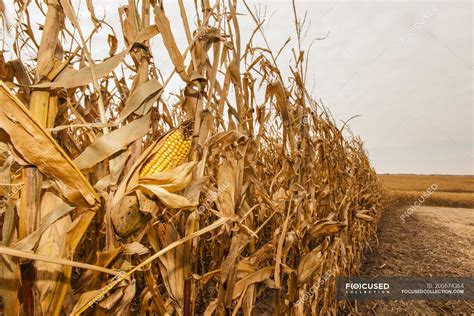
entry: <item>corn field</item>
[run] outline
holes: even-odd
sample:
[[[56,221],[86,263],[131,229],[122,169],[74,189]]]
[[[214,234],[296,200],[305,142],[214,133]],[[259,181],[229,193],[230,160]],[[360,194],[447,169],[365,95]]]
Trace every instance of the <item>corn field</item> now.
[[[183,1],[130,0],[119,11],[121,29],[113,29],[107,21],[97,16],[93,8],[101,2],[86,0],[87,10],[80,18],[95,25],[90,35],[82,30],[76,6],[68,0],[14,1],[15,16],[7,17],[1,0],[2,25],[15,35],[7,56],[5,44],[0,52],[0,231],[0,311],[5,315],[104,315],[260,315],[266,313],[277,315],[335,315],[341,308],[351,308],[350,303],[335,301],[335,277],[356,274],[363,252],[375,232],[381,202],[380,187],[360,139],[352,135],[345,124],[337,126],[326,107],[307,93],[308,51],[302,47],[302,22],[290,2],[287,7],[294,12],[296,37],[277,50],[270,49],[264,29],[265,17],[247,1],[195,0],[191,6]],[[108,57],[97,61],[92,40],[99,34],[107,36]],[[254,21],[254,30],[244,43],[240,23],[243,15]],[[278,58],[281,50],[291,50],[292,62],[281,71]],[[160,43],[159,55],[173,71],[166,74],[151,46]],[[173,34],[184,29],[187,42],[183,50]],[[182,20],[170,20],[166,10],[174,5]],[[40,25],[30,22],[33,10],[43,18]],[[173,79],[183,84],[180,89],[171,90]],[[25,50],[33,57],[28,61],[21,57]]]

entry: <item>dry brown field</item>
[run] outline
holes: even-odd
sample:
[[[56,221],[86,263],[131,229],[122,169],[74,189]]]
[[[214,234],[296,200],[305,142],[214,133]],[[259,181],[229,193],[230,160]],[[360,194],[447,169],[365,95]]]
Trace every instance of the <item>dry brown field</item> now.
[[[417,175],[393,174],[388,175],[384,174],[378,176],[384,186],[387,196],[391,199],[398,200],[399,204],[413,203],[422,197],[424,192],[425,194],[430,187],[437,188],[423,201],[423,205],[436,206],[451,207],[474,208],[474,176],[433,175]]]

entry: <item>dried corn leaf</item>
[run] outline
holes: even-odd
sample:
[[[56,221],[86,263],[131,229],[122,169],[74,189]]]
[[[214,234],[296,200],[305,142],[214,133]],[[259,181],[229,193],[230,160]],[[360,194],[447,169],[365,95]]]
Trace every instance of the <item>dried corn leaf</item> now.
[[[52,314],[54,309],[54,297],[57,287],[63,285],[68,285],[67,280],[62,278],[63,269],[69,269],[61,265],[56,265],[49,263],[38,261],[35,264],[37,279],[38,277],[37,287],[39,291],[42,311],[46,314]],[[54,257],[60,257],[64,255],[62,252],[64,240],[63,238],[67,228],[71,222],[70,216],[64,216],[51,225],[43,232],[39,241],[36,253],[42,255],[46,255]],[[61,208],[64,204],[60,197],[48,192],[43,195],[41,203],[41,211],[45,218],[56,210]]]
[[[72,202],[79,205],[93,205],[98,201],[98,197],[93,188],[61,148],[56,143],[52,138],[32,117],[30,113],[10,91],[4,84],[0,82],[0,102],[3,106],[0,109],[0,127],[7,132],[16,151],[21,154],[22,158],[31,164],[36,166],[43,174],[53,177],[57,182],[63,194]]]
[[[115,130],[94,140],[74,161],[74,162],[79,169],[87,169],[108,158],[119,151],[124,149],[127,145],[144,136],[148,132],[150,124],[150,115],[148,114],[128,124],[121,128]]]
[[[0,296],[2,297],[4,306],[8,306],[8,312],[5,314],[18,315],[20,312],[20,302],[17,294],[20,288],[19,269],[16,262],[12,261],[10,257],[4,255],[0,255],[0,281]],[[2,215],[2,211],[0,209],[0,214],[3,218],[0,235],[1,236],[0,245],[9,245],[14,237],[16,212],[12,204],[13,203],[6,203],[5,210]],[[3,185],[7,185],[11,183],[11,166],[13,162],[12,156],[9,156],[4,162],[0,172],[0,180]],[[12,191],[10,190],[6,190],[2,188],[2,198]]]
[[[198,203],[193,203],[183,196],[172,193],[158,185],[151,185],[141,184],[140,187],[153,193],[167,208],[174,209],[190,208],[198,205]]]
[[[299,286],[310,281],[314,273],[319,267],[322,263],[323,256],[320,247],[319,247],[314,250],[308,253],[302,257],[300,262],[298,266],[298,277],[297,282]]]
[[[122,297],[119,303],[117,308],[113,311],[118,315],[132,315],[131,312],[131,304],[136,292],[136,281],[134,278],[127,286],[124,290],[123,296]]]
[[[226,216],[230,216],[234,214],[235,210],[235,206],[236,200],[235,195],[237,176],[236,172],[237,168],[237,163],[234,157],[228,157],[222,157],[223,160],[219,168],[218,173],[218,189],[220,193],[217,196],[216,203],[218,210]]]
[[[79,312],[80,307],[92,300],[94,301],[94,303],[103,299],[103,294],[102,296],[101,290],[93,290],[81,294],[79,299],[73,309],[71,313],[71,315],[78,315],[78,310]]]
[[[163,10],[162,6],[156,6],[155,11],[155,21],[158,28],[162,36],[162,38],[171,60],[175,67],[176,71],[180,76],[183,81],[187,82],[189,81],[189,77],[185,70],[184,64],[184,60],[178,48],[174,37],[171,30],[170,23]]]
[[[182,311],[183,307],[184,299],[184,245],[179,245],[159,258],[160,266],[160,271],[169,294],[173,300],[178,311]],[[165,242],[165,246],[166,246],[178,240],[179,236],[175,227],[169,223],[166,225]]]
[[[92,82],[93,80],[90,67],[85,67],[78,70],[71,68],[66,69],[59,74],[53,82],[47,82],[31,86],[35,88],[49,88],[53,89],[62,88],[68,89],[86,85]],[[133,44],[121,52],[107,59],[101,63],[93,65],[99,79],[111,73],[125,58],[133,47]],[[140,43],[149,39],[158,34],[155,27],[150,27],[138,34],[136,39],[136,43]]]
[[[126,255],[130,255],[134,254],[141,255],[147,254],[151,251],[149,249],[142,244],[138,242],[134,242],[132,243],[123,245],[123,253]]]
[[[246,288],[253,284],[262,282],[270,278],[274,271],[274,266],[269,266],[271,267],[266,267],[252,273],[250,273],[246,276],[237,282],[236,282],[235,286],[233,290],[233,294],[232,299],[236,299],[241,296]]]
[[[41,221],[39,228],[20,241],[16,242],[15,247],[16,249],[25,251],[33,249],[45,231],[54,223],[72,211],[75,208],[66,203],[59,203],[55,209],[45,213],[45,214]],[[47,204],[47,202],[42,202]]]
[[[143,115],[148,112],[149,106],[156,102],[160,96],[163,88],[161,84],[155,79],[152,79],[142,84],[136,89],[133,92],[127,99],[124,107],[120,113],[120,120],[124,119],[134,112]]]

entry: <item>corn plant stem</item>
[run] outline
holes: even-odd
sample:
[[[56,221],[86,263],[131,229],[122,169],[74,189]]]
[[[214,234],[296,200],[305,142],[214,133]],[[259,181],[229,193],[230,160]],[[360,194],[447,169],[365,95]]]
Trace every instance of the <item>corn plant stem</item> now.
[[[222,217],[210,225],[181,239],[174,242],[170,244],[142,262],[126,273],[124,274],[120,274],[116,282],[112,284],[114,286],[107,285],[103,288],[102,288],[101,292],[104,296],[106,294],[117,284],[145,266],[149,264],[164,254],[173,249],[186,242],[215,229],[223,225],[227,222],[231,220],[231,217]],[[92,305],[93,301],[92,299],[81,306],[78,310],[75,315],[80,315]]]
[[[19,237],[24,238],[36,229],[39,221],[40,211],[42,179],[42,175],[36,167],[28,167],[23,169],[22,174],[25,184],[20,193],[19,222]],[[37,82],[47,77],[49,69],[49,65],[54,62],[54,53],[60,29],[58,26],[60,21],[63,17],[59,7],[52,4],[48,4],[48,9],[37,57],[37,71],[35,77]],[[24,299],[23,303],[22,312],[26,314],[30,314],[36,310],[33,289],[36,280],[36,272],[31,262],[27,262],[20,266],[20,275],[22,287],[21,291]],[[51,120],[53,116],[50,112],[53,108],[50,103],[50,92],[37,90],[32,92],[29,109],[33,117],[42,127],[47,127],[48,123],[48,116]]]
[[[279,69],[277,62],[277,60],[274,55],[270,47],[269,43],[265,34],[262,28],[257,28],[260,33],[264,41],[275,68]],[[288,139],[290,143],[291,155],[295,155],[295,149],[296,151],[295,144],[294,133],[291,124],[287,127],[288,135]],[[243,2],[249,13],[257,25],[260,24],[260,20],[257,18],[248,5],[246,1],[247,0],[243,0]],[[277,71],[278,80],[280,84],[282,89],[283,89],[284,85],[284,81],[282,75],[280,71]]]

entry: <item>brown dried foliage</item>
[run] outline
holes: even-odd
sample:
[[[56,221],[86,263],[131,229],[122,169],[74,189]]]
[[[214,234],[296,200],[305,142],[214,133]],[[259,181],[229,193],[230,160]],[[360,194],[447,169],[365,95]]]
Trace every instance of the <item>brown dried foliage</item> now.
[[[289,65],[291,76],[285,79],[277,64],[278,54],[254,44],[254,37],[263,36],[261,17],[250,10],[244,1],[196,1],[196,12],[192,15],[181,0],[177,2],[188,42],[187,49],[181,52],[172,32],[179,24],[171,24],[161,1],[131,1],[120,9],[122,31],[126,47],[120,52],[116,33],[108,34],[109,58],[99,62],[92,60],[89,44],[95,33],[110,30],[105,22],[97,17],[91,0],[86,3],[95,28],[93,34],[83,34],[70,0],[50,1],[45,3],[16,1],[18,23],[13,51],[17,59],[7,61],[0,55],[1,84],[0,95],[1,195],[0,293],[5,316],[19,313],[53,315],[77,313],[209,315],[262,313],[266,308],[275,314],[336,314],[335,276],[355,274],[368,239],[374,233],[380,205],[379,184],[359,138],[343,137],[343,128],[336,127],[324,106],[310,98],[305,87],[307,62],[300,44],[301,26],[297,21],[298,49],[294,49],[294,64]],[[187,119],[194,120],[193,146],[187,162],[173,169],[140,179],[140,168],[167,138],[161,136]],[[149,40],[160,36],[175,71],[164,80],[158,64],[154,63]],[[255,20],[256,28],[248,43],[241,43],[238,12],[245,12]],[[174,73],[185,83],[174,104],[164,97],[165,89]],[[40,40],[34,37],[29,13],[36,5],[45,15]],[[35,64],[25,64],[20,57],[24,48],[36,54]],[[126,233],[119,234],[113,227],[117,220]]]

